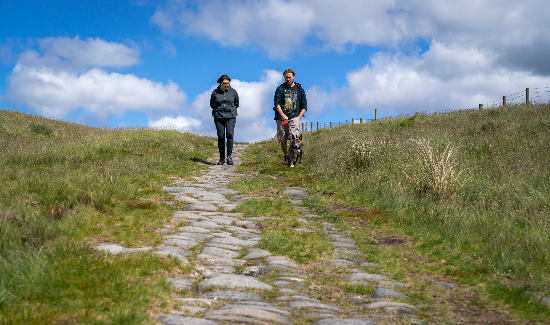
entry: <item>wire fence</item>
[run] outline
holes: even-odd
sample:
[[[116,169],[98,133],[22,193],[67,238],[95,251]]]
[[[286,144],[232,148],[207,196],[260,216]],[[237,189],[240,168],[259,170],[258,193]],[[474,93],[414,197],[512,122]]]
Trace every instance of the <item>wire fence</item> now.
[[[550,86],[544,86],[546,87],[534,88],[533,89],[532,103],[535,104],[550,104]]]
[[[376,113],[376,109],[375,111],[374,118],[369,119],[365,118],[359,118],[357,119],[353,118],[349,120],[346,120],[342,122],[314,122],[310,121],[306,122],[302,122],[300,126],[303,133],[304,132],[310,132],[325,128],[329,128],[345,126],[355,124],[362,124],[371,121],[377,120]]]
[[[524,104],[529,105],[533,105],[550,104],[550,86],[543,86],[545,87],[527,88],[523,89],[509,95],[502,96],[502,97],[483,104],[478,105],[478,110],[487,109],[493,109],[510,105],[520,105]],[[302,132],[312,132],[320,129],[338,127],[356,124],[361,124],[377,120],[378,109],[374,109],[374,118],[353,118],[349,120],[334,122],[322,122],[310,121],[302,122],[300,125]]]

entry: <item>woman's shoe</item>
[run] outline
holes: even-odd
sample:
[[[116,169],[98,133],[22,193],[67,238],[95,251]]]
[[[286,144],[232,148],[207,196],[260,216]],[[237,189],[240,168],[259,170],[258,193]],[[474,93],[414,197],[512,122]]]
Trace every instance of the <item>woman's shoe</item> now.
[[[227,159],[227,164],[229,165],[233,165],[233,163],[232,156],[228,156]]]
[[[222,165],[226,162],[225,161],[224,159],[220,159],[217,163],[217,165]]]

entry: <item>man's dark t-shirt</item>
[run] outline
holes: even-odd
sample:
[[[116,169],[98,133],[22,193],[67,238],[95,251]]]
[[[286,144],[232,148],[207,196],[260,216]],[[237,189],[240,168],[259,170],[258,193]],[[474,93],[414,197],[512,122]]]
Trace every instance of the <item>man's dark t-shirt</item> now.
[[[290,119],[297,117],[302,109],[307,110],[307,101],[305,92],[301,85],[296,82],[293,87],[289,87],[285,82],[277,87],[275,93],[274,100],[275,120],[281,120],[281,118],[276,110],[276,106],[279,104],[284,114]]]

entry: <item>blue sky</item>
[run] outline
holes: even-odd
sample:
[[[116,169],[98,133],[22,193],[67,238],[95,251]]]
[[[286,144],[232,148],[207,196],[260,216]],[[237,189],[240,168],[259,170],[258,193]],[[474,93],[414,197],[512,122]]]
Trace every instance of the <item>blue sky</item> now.
[[[550,87],[550,64],[547,58],[550,51],[550,7],[542,0],[515,1],[487,0],[474,4],[470,1],[410,0],[373,1],[351,0],[340,2],[324,0],[210,0],[58,1],[0,0],[0,109],[10,109],[94,126],[111,127],[162,127],[207,134],[215,134],[207,99],[221,73],[229,74],[241,98],[236,136],[238,140],[255,141],[271,137],[274,132],[271,107],[274,88],[282,81],[281,71],[290,67],[297,72],[296,78],[306,89],[310,106],[304,121],[336,122],[358,117],[371,118],[375,107],[384,116],[473,107],[527,87]]]

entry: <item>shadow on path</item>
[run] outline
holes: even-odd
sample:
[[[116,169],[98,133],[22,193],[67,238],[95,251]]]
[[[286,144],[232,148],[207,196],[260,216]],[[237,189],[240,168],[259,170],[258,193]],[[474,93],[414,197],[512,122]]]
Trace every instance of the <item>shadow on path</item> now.
[[[191,157],[193,158],[188,159],[194,162],[201,163],[207,165],[215,165],[215,163],[207,161],[207,160],[200,159],[195,157]]]

